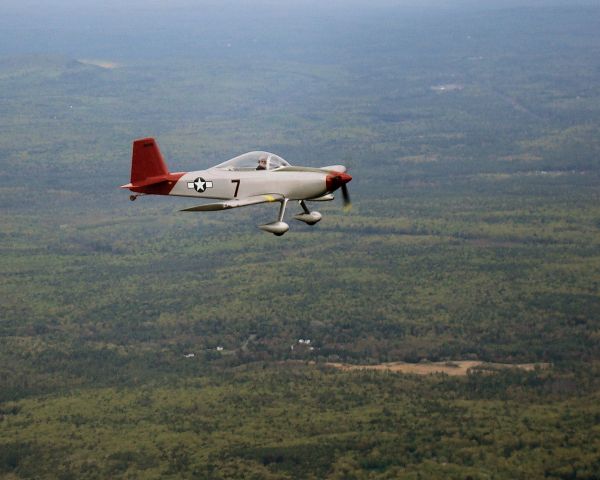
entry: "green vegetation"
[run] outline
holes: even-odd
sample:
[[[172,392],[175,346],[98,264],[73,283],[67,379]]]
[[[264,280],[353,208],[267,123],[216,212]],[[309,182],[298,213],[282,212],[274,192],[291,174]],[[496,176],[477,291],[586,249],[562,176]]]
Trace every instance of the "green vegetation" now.
[[[153,59],[107,58],[119,67],[104,68],[63,56],[26,56],[0,59],[0,478],[497,478],[598,478],[600,470],[600,178],[598,32],[599,9],[547,9],[517,11],[452,16],[439,25],[433,15],[414,24],[404,17],[349,19],[362,42],[341,33],[317,52],[312,44],[297,47],[282,40],[280,52],[246,59],[240,52],[215,58],[189,52]],[[155,135],[173,171],[203,168],[254,148],[275,151],[293,164],[319,166],[341,163],[351,166],[354,210],[344,213],[339,202],[318,206],[325,219],[314,228],[296,222],[282,239],[261,233],[255,225],[273,219],[276,209],[263,206],[203,215],[178,213],[190,200],[143,197],[131,204],[117,186],[128,182],[131,139]],[[551,370],[474,372],[466,377],[416,376],[377,372],[343,372],[324,367],[325,362],[451,361],[459,358],[509,363],[551,362]]]
[[[472,376],[465,382],[442,377],[418,377],[386,374],[334,372],[300,364],[261,364],[163,384],[155,383],[138,388],[97,388],[78,390],[63,396],[4,403],[3,429],[12,442],[7,444],[3,469],[17,468],[22,476],[62,476],[104,478],[123,475],[148,478],[204,477],[216,478],[376,478],[453,478],[497,476],[525,479],[544,475],[548,478],[593,478],[599,467],[597,451],[597,428],[589,428],[600,416],[600,405],[597,393],[585,399],[557,393],[561,388],[548,378],[514,371],[496,376]]]

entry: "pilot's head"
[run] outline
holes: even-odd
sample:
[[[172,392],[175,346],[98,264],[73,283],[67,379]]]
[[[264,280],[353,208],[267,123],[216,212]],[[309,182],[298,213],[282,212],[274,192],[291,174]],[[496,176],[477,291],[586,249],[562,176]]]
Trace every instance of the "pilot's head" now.
[[[266,169],[267,167],[267,157],[266,155],[262,155],[259,157],[258,164],[258,168],[262,169]]]

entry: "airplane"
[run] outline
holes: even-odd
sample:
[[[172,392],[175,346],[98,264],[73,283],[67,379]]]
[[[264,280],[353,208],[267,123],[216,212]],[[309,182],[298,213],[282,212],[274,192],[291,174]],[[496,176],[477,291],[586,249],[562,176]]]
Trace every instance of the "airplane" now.
[[[306,201],[330,201],[334,199],[333,192],[341,188],[345,207],[351,204],[346,184],[353,179],[346,171],[346,167],[342,165],[333,165],[320,168],[293,166],[279,156],[265,151],[254,151],[243,154],[205,170],[186,172],[169,172],[156,140],[152,138],[134,139],[133,146],[130,183],[120,186],[131,191],[130,200],[134,201],[139,195],[169,195],[207,199],[217,199],[221,202],[209,203],[181,210],[187,212],[216,211],[258,204],[276,202],[280,203],[279,213],[276,221],[258,227],[279,237],[289,230],[289,225],[283,220],[288,200],[297,201],[303,210],[293,218],[312,226],[320,221],[322,216],[319,212],[309,210]]]

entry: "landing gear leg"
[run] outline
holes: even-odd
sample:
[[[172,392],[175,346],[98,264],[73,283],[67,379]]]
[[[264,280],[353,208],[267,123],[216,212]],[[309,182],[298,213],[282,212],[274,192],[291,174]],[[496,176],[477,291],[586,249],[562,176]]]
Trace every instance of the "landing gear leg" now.
[[[278,218],[278,222],[282,222],[285,212],[285,210],[289,199],[285,198],[281,201],[281,204]]]
[[[288,200],[289,199],[285,198],[281,200],[281,204],[278,216],[278,220],[269,224],[259,225],[262,230],[272,233],[277,236],[281,236],[289,230],[289,225],[282,220],[284,216]]]
[[[311,213],[304,201],[305,200],[300,200],[299,203],[303,210],[305,214],[309,215]]]

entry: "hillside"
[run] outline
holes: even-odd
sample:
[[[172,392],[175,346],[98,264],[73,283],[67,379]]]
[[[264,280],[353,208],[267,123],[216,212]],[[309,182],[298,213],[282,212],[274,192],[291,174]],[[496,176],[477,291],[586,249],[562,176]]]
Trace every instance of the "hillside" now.
[[[210,55],[183,23],[190,46],[173,33],[178,10],[163,20],[163,50],[143,56],[142,42],[125,45],[125,27],[117,23],[110,41],[103,39],[104,17],[86,33],[87,43],[65,47],[53,36],[51,53],[6,52],[0,59],[0,478],[596,478],[600,468],[599,391],[600,345],[600,116],[598,8],[545,8],[421,14],[392,8],[368,15],[306,16],[280,18],[266,45],[255,40],[258,27],[225,30],[218,23],[202,26],[220,46],[225,31],[230,46]],[[274,217],[276,209],[265,205],[220,213],[194,214],[178,212],[194,203],[185,199],[143,197],[132,203],[118,186],[128,182],[132,139],[154,135],[173,171],[205,168],[252,149],[273,150],[294,165],[320,166],[341,163],[351,167],[353,210],[344,213],[340,200],[318,207],[325,218],[314,228],[294,221],[289,233],[278,239],[255,228]],[[528,370],[471,371],[464,376],[336,369],[327,364],[370,365],[392,362],[452,364],[459,361],[552,365]],[[84,22],[60,35],[65,43]]]

